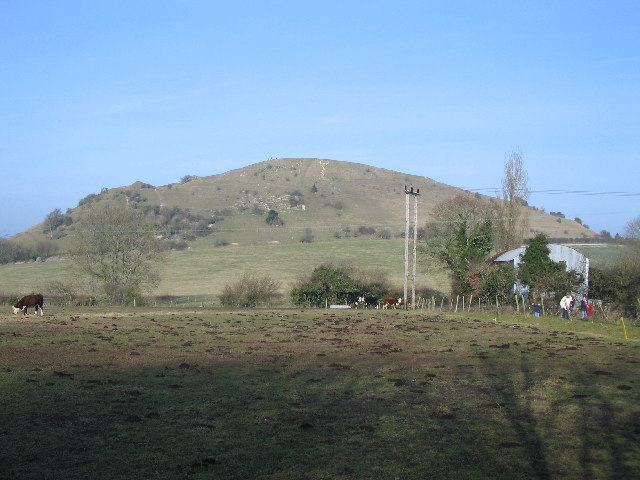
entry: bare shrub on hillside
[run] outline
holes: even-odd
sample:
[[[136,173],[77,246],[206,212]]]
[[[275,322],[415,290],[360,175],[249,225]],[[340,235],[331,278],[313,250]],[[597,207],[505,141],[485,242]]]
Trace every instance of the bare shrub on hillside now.
[[[78,206],[84,206],[89,205],[100,200],[100,196],[92,193],[86,196],[78,202]]]
[[[303,194],[298,190],[293,191],[289,192],[289,205],[291,208],[295,208],[300,206],[304,203],[304,199]]]
[[[281,283],[267,275],[260,277],[256,277],[246,271],[240,279],[232,283],[225,285],[222,293],[219,297],[223,306],[228,307],[246,307],[269,306],[283,297],[280,291]]]
[[[360,226],[358,229],[358,232],[363,235],[372,235],[376,233],[375,228],[373,227],[364,226]]]
[[[333,208],[337,210],[342,210],[344,207],[344,205],[342,201],[337,200],[332,202],[328,201],[324,203],[324,206],[327,207]]]
[[[305,231],[304,235],[299,239],[300,243],[313,243],[314,239],[314,235],[313,234],[312,229],[308,228]]]
[[[262,206],[258,204],[254,204],[252,208],[251,213],[254,215],[264,215],[265,212],[266,214],[266,209]]]

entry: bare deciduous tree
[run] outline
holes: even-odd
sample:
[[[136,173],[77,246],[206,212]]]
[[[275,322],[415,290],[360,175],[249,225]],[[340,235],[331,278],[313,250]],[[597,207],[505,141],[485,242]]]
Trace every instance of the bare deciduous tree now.
[[[144,290],[157,284],[159,262],[161,253],[155,234],[155,225],[150,224],[139,211],[125,206],[111,206],[105,207],[93,206],[84,218],[69,247],[69,254],[79,272],[98,282],[107,298],[111,301],[120,303],[130,301],[140,295]]]
[[[496,240],[497,250],[508,250],[520,246],[528,226],[528,220],[523,213],[529,197],[528,176],[524,166],[523,154],[518,150],[513,150],[506,155],[504,166],[504,176],[502,180],[502,188],[501,221],[497,223],[498,234]]]
[[[226,284],[220,297],[221,304],[226,307],[242,307],[271,306],[283,296],[280,292],[281,283],[268,275],[259,277],[246,271],[240,279],[232,283]]]
[[[640,241],[640,215],[639,215],[627,223],[625,231],[625,237],[632,240]]]

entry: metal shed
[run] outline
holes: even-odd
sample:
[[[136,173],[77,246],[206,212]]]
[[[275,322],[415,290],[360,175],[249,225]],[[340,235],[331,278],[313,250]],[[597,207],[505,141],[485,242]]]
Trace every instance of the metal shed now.
[[[582,275],[584,279],[580,293],[587,293],[588,287],[589,259],[585,255],[570,247],[558,244],[547,244],[550,251],[549,257],[552,261],[559,262],[564,262],[566,266],[566,271],[573,271]],[[520,247],[501,254],[493,260],[496,263],[501,263],[510,262],[517,269],[522,260],[522,256],[527,248]],[[516,285],[516,290],[523,290],[521,286]]]

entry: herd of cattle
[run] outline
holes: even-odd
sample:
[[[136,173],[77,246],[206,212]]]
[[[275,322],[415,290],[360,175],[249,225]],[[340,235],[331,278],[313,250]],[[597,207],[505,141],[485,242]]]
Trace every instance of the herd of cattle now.
[[[23,315],[27,315],[27,311],[29,307],[34,307],[34,315],[39,313],[42,317],[43,313],[43,305],[44,299],[42,294],[32,294],[24,296],[17,301],[13,307],[13,313],[16,314],[21,311]],[[383,309],[392,308],[396,308],[402,306],[402,297],[384,297],[381,302],[376,305],[376,308],[380,308],[380,305]],[[359,297],[357,302],[355,304],[355,308],[366,308],[371,305],[365,297]]]
[[[358,297],[358,299],[353,306],[356,308],[367,308],[371,306],[384,309],[401,307],[403,304],[402,297],[384,297],[381,301],[376,303],[375,299],[368,299],[365,297]]]

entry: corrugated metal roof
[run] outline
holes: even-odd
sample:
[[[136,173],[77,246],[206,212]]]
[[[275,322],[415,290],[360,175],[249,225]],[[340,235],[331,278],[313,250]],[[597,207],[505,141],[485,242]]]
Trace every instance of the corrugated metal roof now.
[[[559,262],[564,262],[566,265],[566,271],[573,271],[582,274],[584,279],[584,287],[587,288],[588,284],[589,260],[585,255],[570,247],[558,244],[547,244],[550,251],[549,257],[552,261]],[[525,247],[520,247],[501,254],[493,260],[497,263],[512,262],[516,268],[521,263],[523,255],[526,249]]]

